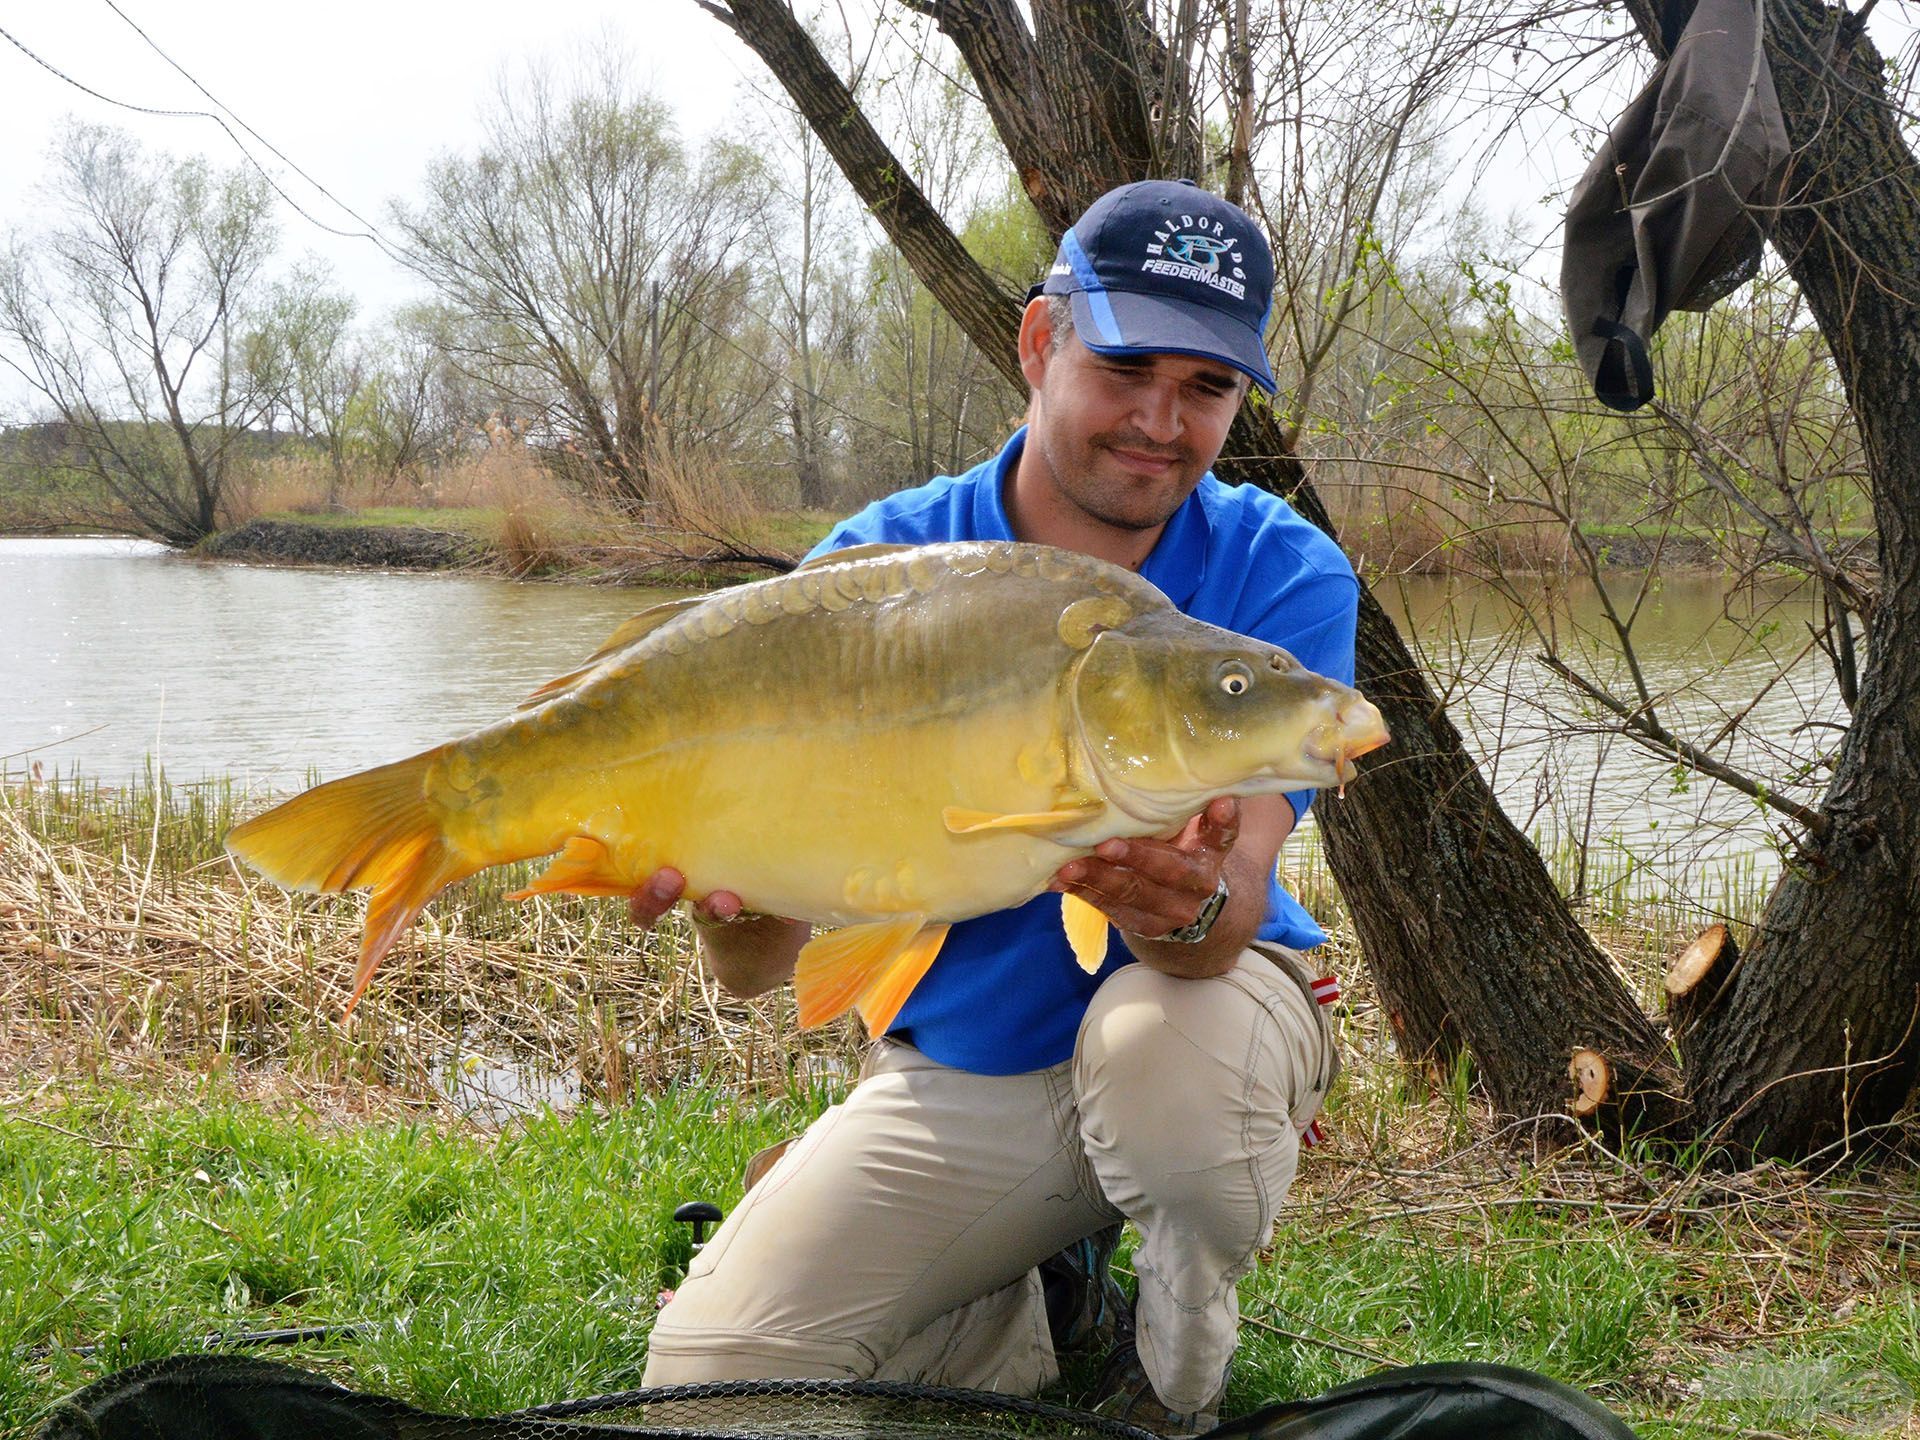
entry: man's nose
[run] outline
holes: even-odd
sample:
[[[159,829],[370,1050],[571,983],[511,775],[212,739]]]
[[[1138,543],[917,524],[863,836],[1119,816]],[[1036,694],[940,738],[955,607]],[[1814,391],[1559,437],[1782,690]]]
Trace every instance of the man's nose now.
[[[1137,425],[1148,438],[1158,443],[1172,444],[1180,434],[1181,423],[1178,385],[1156,383],[1143,386],[1138,393],[1134,418]]]

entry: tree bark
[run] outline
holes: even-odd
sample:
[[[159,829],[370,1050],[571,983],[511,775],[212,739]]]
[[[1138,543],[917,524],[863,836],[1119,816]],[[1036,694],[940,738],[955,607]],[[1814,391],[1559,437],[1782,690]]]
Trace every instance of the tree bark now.
[[[1820,808],[1829,823],[1787,866],[1725,991],[1695,1025],[1689,1048],[1689,1085],[1704,1133],[1741,1155],[1836,1156],[1899,1112],[1920,1076],[1920,430],[1911,419],[1920,403],[1920,165],[1902,140],[1885,88],[1885,65],[1853,16],[1808,0],[1767,0],[1765,47],[1795,156],[1783,206],[1758,216],[1805,294],[1843,381],[1866,448],[1883,588],[1872,617],[1857,703]],[[1633,19],[1656,54],[1667,54],[1692,9],[1690,3],[1628,0]]]
[[[1574,1095],[1566,1067],[1575,1048],[1603,1053],[1614,1073],[1613,1098],[1597,1118],[1612,1126],[1666,1127],[1680,1115],[1679,1081],[1666,1062],[1664,1042],[1558,893],[1536,851],[1500,808],[1392,621],[1363,586],[1357,647],[1358,685],[1383,710],[1395,743],[1367,760],[1346,801],[1324,798],[1319,807],[1333,874],[1346,895],[1403,1055],[1445,1063],[1469,1049],[1495,1106],[1513,1115],[1565,1114]],[[1035,204],[1055,237],[1104,189],[1168,170],[1153,168],[1154,105],[1169,92],[1101,68],[1141,54],[1168,70],[1167,50],[1146,45],[1132,0],[1032,0],[1037,44],[1002,0],[926,0],[915,7],[931,13],[967,59],[1018,174],[1045,177]],[[781,0],[695,0],[729,22],[768,65],[816,127],[862,197],[893,193],[911,184],[864,119],[843,124],[854,104]],[[1020,385],[1014,346],[1020,307],[971,263],[949,263],[954,244],[932,243],[932,227],[951,237],[921,197],[917,206],[876,207],[876,214],[927,286],[1003,373]],[[1229,439],[1222,473],[1282,495],[1330,534],[1329,518],[1265,407],[1247,406]],[[1177,144],[1160,155],[1186,163]]]

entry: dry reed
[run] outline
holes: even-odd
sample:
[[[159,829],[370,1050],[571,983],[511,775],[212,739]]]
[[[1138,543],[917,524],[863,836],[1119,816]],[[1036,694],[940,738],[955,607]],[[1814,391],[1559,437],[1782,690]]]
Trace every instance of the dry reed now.
[[[1448,467],[1459,464],[1445,455],[1416,451],[1392,459],[1351,456],[1317,456],[1315,485],[1328,507],[1342,545],[1362,573],[1423,574],[1469,573],[1500,574],[1562,570],[1573,561],[1565,525],[1539,510],[1500,496],[1490,478],[1475,483]]]
[[[319,457],[290,455],[248,464],[237,471],[222,494],[221,523],[231,527],[267,515],[313,515],[422,504],[421,488],[409,477],[390,474],[368,465],[350,464],[338,475],[329,462]]]
[[[507,1075],[508,1088],[541,1089],[537,1077],[563,1077],[584,1096],[613,1101],[683,1083],[718,1084],[749,1091],[778,1089],[845,1072],[856,1043],[850,1024],[802,1036],[785,994],[745,1003],[724,995],[692,960],[691,936],[682,920],[638,933],[615,903],[541,899],[517,906],[503,897],[530,872],[523,866],[488,873],[441,897],[384,964],[359,1009],[342,1023],[364,910],[360,897],[294,895],[246,873],[217,847],[237,808],[237,797],[168,789],[119,796],[58,784],[15,784],[0,791],[0,1052],[18,1069],[54,1055],[87,1068],[154,1059],[199,1067],[266,1061],[314,1082],[383,1084],[428,1101],[443,1098],[465,1071]]]

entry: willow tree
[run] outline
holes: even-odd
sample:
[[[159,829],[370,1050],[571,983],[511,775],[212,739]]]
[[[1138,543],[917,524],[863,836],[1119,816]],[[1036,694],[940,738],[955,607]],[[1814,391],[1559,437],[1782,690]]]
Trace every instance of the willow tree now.
[[[604,51],[584,56],[570,72],[529,65],[517,77],[503,72],[475,155],[442,155],[429,166],[420,203],[393,207],[407,262],[461,322],[445,331],[450,355],[500,411],[575,456],[614,499],[637,506],[652,499],[659,460],[751,425],[762,390],[727,383],[741,363],[728,345],[746,305],[745,236],[765,190],[757,163],[737,147],[718,145],[692,155],[675,134],[666,104],[636,86],[620,53]]]
[[[1559,894],[1537,852],[1503,812],[1408,646],[1370,593],[1361,595],[1357,682],[1383,709],[1396,743],[1371,759],[1345,801],[1318,810],[1328,852],[1402,1053],[1445,1061],[1467,1050],[1497,1107],[1516,1116],[1564,1115],[1573,1057],[1599,1057],[1611,1073],[1594,1120],[1726,1141],[1727,1153],[1810,1154],[1898,1109],[1915,1073],[1914,835],[1912,726],[1920,722],[1920,651],[1897,645],[1906,630],[1877,625],[1850,747],[1828,799],[1839,849],[1783,880],[1747,958],[1692,1033],[1683,1077],[1664,1028],[1642,1010]],[[1394,70],[1361,53],[1368,88],[1338,127],[1346,161],[1333,172],[1341,210],[1330,241],[1303,243],[1289,206],[1316,200],[1303,150],[1271,207],[1255,184],[1250,148],[1261,114],[1305,114],[1297,99],[1309,72],[1296,9],[1133,0],[900,0],[900,8],[929,18],[958,50],[1036,213],[1054,237],[1111,185],[1150,176],[1209,176],[1268,223],[1281,267],[1282,338],[1310,363],[1359,284],[1391,176],[1453,66],[1529,19],[1497,4],[1420,11],[1436,30]],[[1021,300],[976,264],[783,0],[693,0],[747,42],[781,83],[903,256],[984,353],[1017,385],[1014,345]],[[1920,219],[1859,229],[1862,250],[1831,234],[1828,209],[1798,212],[1807,252],[1829,268],[1836,315],[1885,314],[1870,367],[1856,357],[1847,371],[1874,369],[1885,430],[1902,414],[1895,397],[1920,374],[1908,300],[1877,271],[1843,268],[1847,254],[1896,254],[1902,279],[1920,259]],[[1911,164],[1876,97],[1877,63],[1839,46],[1840,80],[1795,96],[1797,133],[1817,134],[1807,116],[1860,113],[1824,134],[1826,192],[1868,211],[1912,203],[1904,183],[1892,200],[1866,181],[1911,176]],[[1229,440],[1222,473],[1275,490],[1328,530],[1328,515],[1293,452],[1301,409],[1248,407]],[[1796,9],[1796,61],[1814,76],[1848,29],[1810,0]],[[1333,21],[1352,24],[1345,45],[1404,45],[1423,23],[1413,9],[1371,20],[1382,7],[1354,6]],[[1911,573],[1914,514],[1893,503],[1880,515],[1883,543]],[[1880,435],[1875,464],[1920,462],[1920,438]],[[1842,954],[1845,982],[1809,993]],[[1635,0],[1656,45],[1663,16]],[[1213,112],[1199,94],[1217,71]],[[1888,481],[1912,505],[1911,483]]]
[[[85,518],[127,525],[171,543],[189,545],[217,529],[234,464],[271,399],[247,367],[245,335],[262,298],[262,271],[276,244],[271,193],[264,176],[250,170],[217,171],[198,157],[182,160],[145,151],[127,132],[73,121],[56,138],[47,188],[53,211],[47,232],[0,255],[0,361],[27,385],[56,423],[60,462],[86,477],[109,497],[120,514]]]

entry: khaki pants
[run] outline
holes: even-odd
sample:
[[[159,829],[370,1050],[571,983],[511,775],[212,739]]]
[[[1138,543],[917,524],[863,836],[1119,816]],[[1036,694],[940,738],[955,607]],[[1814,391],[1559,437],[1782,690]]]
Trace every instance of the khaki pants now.
[[[897,1042],[876,1043],[850,1096],[815,1122],[722,1224],[653,1328],[645,1384],[781,1377],[879,1378],[1033,1394],[1057,1374],[1035,1265],[1123,1215],[1140,1228],[1138,1338],[1141,1360],[1160,1398],[1174,1410],[1199,1410],[1213,1401],[1237,1334],[1236,1281],[1250,1269],[1296,1171],[1300,1132],[1314,1117],[1338,1066],[1330,1029],[1310,991],[1312,972],[1295,952],[1261,944],[1224,977],[1182,981],[1134,963],[1101,985],[1082,1024],[1072,1060],[1046,1070],[997,1078],[950,1069]]]

